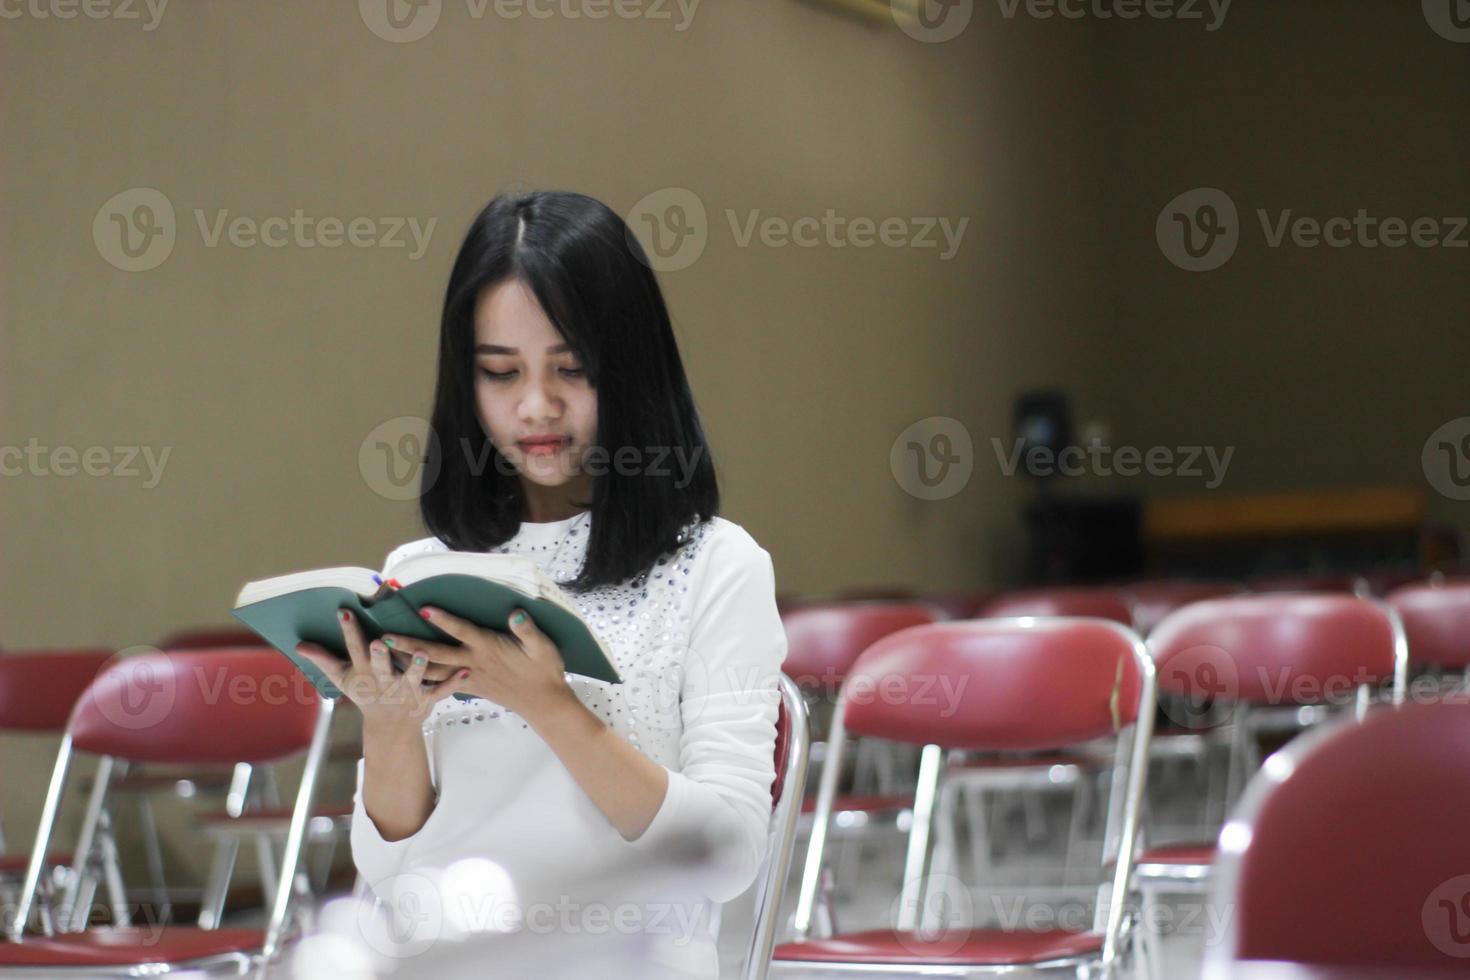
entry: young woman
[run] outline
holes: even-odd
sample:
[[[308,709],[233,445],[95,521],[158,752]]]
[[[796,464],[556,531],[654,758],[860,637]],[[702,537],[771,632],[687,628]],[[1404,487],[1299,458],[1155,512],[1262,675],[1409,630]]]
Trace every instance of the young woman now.
[[[568,591],[610,654],[624,683],[609,684],[564,674],[560,653],[527,617],[483,628],[431,608],[424,613],[461,644],[443,645],[391,635],[369,644],[347,612],[341,624],[351,664],[309,644],[300,646],[362,710],[363,742],[351,834],[353,857],[364,880],[390,908],[407,904],[428,912],[414,888],[455,866],[509,881],[495,921],[478,926],[587,942],[600,926],[613,943],[636,931],[671,975],[717,976],[714,907],[747,889],[763,857],[771,803],[778,672],[786,652],[770,556],[741,527],[719,516],[716,476],[657,281],[640,246],[619,217],[600,202],[576,193],[534,192],[498,196],[475,218],[454,263],[443,308],[437,382],[420,510],[430,537],[396,548],[384,565],[423,551],[485,551],[529,556]],[[657,886],[632,908],[575,911],[579,901],[606,903],[606,881],[633,868]],[[662,873],[674,852],[694,856],[692,867]]]

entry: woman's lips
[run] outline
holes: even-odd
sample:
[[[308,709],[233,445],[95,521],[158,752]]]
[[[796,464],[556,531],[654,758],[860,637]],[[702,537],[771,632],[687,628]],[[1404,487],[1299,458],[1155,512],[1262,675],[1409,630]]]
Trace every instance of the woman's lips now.
[[[523,440],[518,442],[518,446],[528,455],[551,455],[560,450],[568,441],[564,438],[555,438],[553,439]]]

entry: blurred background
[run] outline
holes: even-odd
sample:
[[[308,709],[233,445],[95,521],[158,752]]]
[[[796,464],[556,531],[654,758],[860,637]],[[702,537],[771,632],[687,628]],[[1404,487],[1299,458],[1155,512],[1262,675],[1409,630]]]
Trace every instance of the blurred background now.
[[[1469,126],[1470,34],[1428,2],[1264,0],[1150,6],[1005,0],[951,4],[940,17],[901,17],[880,0],[687,0],[683,4],[285,2],[1,3],[0,180],[0,447],[0,642],[6,649],[150,646],[179,628],[223,624],[244,581],[326,564],[378,566],[392,547],[423,534],[406,477],[432,392],[440,305],[452,259],[471,218],[496,191],[519,187],[580,190],[623,214],[655,260],[722,481],[726,513],[772,554],[783,603],[843,595],[922,595],[1173,576],[1238,580],[1334,575],[1412,578],[1457,568],[1470,516]],[[45,742],[0,740],[5,829],[12,851],[26,846],[52,759]],[[202,860],[164,834],[167,862],[186,879]]]

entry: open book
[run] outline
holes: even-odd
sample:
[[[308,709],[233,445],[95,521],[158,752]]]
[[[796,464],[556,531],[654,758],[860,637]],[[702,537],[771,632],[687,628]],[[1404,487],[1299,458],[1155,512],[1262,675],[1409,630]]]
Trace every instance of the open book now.
[[[342,693],[312,662],[294,652],[298,641],[317,643],[346,660],[348,656],[337,615],[339,608],[349,608],[359,620],[366,643],[388,632],[458,646],[458,641],[418,615],[419,606],[434,606],[475,624],[509,634],[508,619],[513,608],[522,607],[560,650],[567,672],[611,683],[621,682],[608,654],[565,592],[530,559],[519,555],[451,551],[408,556],[381,571],[384,584],[379,587],[373,570],[357,567],[338,567],[299,572],[247,583],[238,594],[231,614],[292,660],[324,696],[334,698]],[[386,583],[391,576],[402,588],[394,589]],[[458,693],[455,697],[468,701],[474,696]]]

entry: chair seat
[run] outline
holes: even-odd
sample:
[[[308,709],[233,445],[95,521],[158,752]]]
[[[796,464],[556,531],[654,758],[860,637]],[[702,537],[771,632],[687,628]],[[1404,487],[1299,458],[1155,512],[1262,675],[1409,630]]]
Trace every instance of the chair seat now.
[[[26,853],[11,853],[0,855],[0,875],[19,875],[24,873],[28,867],[30,854]],[[74,855],[69,852],[52,852],[47,855],[46,863],[51,866],[68,866],[72,864]]]
[[[911,809],[913,805],[913,797],[909,795],[839,795],[834,801],[833,812],[854,811],[877,812],[888,812]],[[816,800],[813,796],[802,800],[801,813],[815,813]]]
[[[202,822],[214,824],[226,824],[243,827],[260,825],[262,830],[274,825],[287,826],[293,813],[292,808],[263,808],[256,810],[252,810],[238,816],[232,816],[224,811],[207,811],[198,816]],[[313,811],[313,817],[330,817],[335,818],[350,817],[353,812],[353,803],[345,803],[320,806]]]
[[[166,791],[178,792],[179,784],[186,783],[193,787],[190,792],[224,791],[230,787],[233,776],[232,768],[201,767],[171,771],[143,771],[131,772],[115,780],[111,788],[113,792],[128,793],[154,793]]]
[[[1140,854],[1137,860],[1137,864],[1183,865],[1210,865],[1214,863],[1216,854],[1216,845],[1212,843],[1185,843],[1162,846],[1150,849]]]
[[[997,770],[1026,769],[1042,769],[1056,766],[1097,767],[1101,762],[1096,758],[1075,754],[1048,754],[1033,756],[1009,756],[969,758],[952,761],[949,767],[952,772],[959,771],[992,769]]]
[[[1207,887],[1216,857],[1216,846],[1212,843],[1181,843],[1153,848],[1139,855],[1135,864],[1134,879],[1141,887],[1198,892]]]
[[[1095,955],[1102,951],[1103,935],[1065,930],[1015,931],[996,929],[972,929],[962,938],[942,933],[928,941],[919,933],[887,929],[880,929],[777,945],[773,958],[777,961],[918,965],[929,963],[952,965],[1007,966],[1031,964]]]
[[[260,950],[265,936],[261,930],[232,928],[207,930],[194,927],[178,926],[159,930],[143,927],[97,929],[76,933],[29,937],[22,942],[0,942],[0,966],[102,967],[134,965],[161,962],[179,963],[227,954],[251,954]]]

